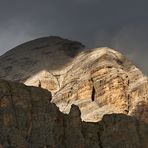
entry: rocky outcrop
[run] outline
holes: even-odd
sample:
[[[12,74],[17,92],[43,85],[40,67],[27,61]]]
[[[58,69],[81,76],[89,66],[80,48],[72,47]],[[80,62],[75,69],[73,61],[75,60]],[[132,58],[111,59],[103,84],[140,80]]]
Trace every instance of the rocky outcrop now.
[[[51,97],[51,93],[46,90],[39,88],[26,86],[19,83],[0,80],[0,147],[5,148],[11,147],[12,148],[48,148],[52,147],[57,148],[109,148],[107,147],[113,148],[117,147],[124,148],[147,148],[148,146],[148,125],[135,119],[134,117],[127,116],[123,114],[119,114],[105,115],[101,121],[97,123],[92,123],[82,122],[80,117],[81,113],[78,107],[74,105],[72,105],[69,115],[61,113],[55,104],[50,103]]]
[[[53,97],[52,102],[56,104],[63,113],[69,113],[72,103],[80,107],[82,120],[92,122],[96,122],[102,119],[103,115],[107,114],[118,113],[134,116],[138,119],[147,123],[148,123],[148,110],[147,106],[148,102],[148,78],[142,74],[142,72],[121,54],[113,49],[108,48],[86,49],[84,51],[84,46],[80,43],[62,39],[58,37],[47,37],[26,43],[15,48],[0,57],[0,77],[9,80],[14,80],[22,82],[27,85],[31,85],[41,87],[51,91]]]
[[[82,119],[85,121],[100,121],[104,114],[118,113],[122,113],[130,115],[135,116],[139,119],[144,121],[148,123],[148,111],[146,107],[148,103],[148,81],[147,77],[143,75],[141,71],[129,61],[121,54],[114,50],[107,48],[99,48],[101,49],[96,49],[88,51],[82,53],[72,62],[71,67],[64,76],[60,90],[56,92],[52,101],[57,104],[61,111],[68,113],[70,109],[70,105],[74,104],[79,106],[82,113]],[[141,111],[137,111],[138,104],[141,104]]]

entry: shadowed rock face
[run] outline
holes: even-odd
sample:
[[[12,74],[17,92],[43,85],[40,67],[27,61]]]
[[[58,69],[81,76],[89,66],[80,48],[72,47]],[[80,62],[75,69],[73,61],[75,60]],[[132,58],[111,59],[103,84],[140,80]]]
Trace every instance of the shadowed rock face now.
[[[82,122],[80,117],[81,113],[78,107],[74,105],[72,105],[69,115],[64,114],[59,111],[55,104],[50,103],[51,97],[51,93],[46,90],[39,88],[33,87],[29,87],[19,83],[0,80],[0,148],[7,148],[9,147],[14,148],[51,148],[49,147],[61,148],[109,148],[107,147],[114,148],[118,147],[123,148],[148,148],[148,125],[135,119],[134,117],[127,116],[123,114],[119,114],[105,115],[101,121],[96,123],[92,123]]]
[[[0,57],[0,77],[5,79],[14,81],[15,80],[22,82],[28,85],[38,86],[46,89],[52,92],[52,102],[56,104],[63,113],[69,113],[72,104],[79,106],[81,113],[81,118],[85,121],[96,122],[102,119],[104,114],[121,113],[134,116],[138,119],[147,123],[148,123],[148,111],[147,107],[148,101],[148,81],[147,77],[143,75],[141,71],[121,54],[112,49],[106,48],[100,48],[88,50],[84,50],[84,46],[80,43],[67,40],[56,37],[48,37],[26,43],[15,48]]]
[[[69,64],[78,53],[84,49],[84,45],[78,42],[60,38],[61,37],[50,36],[52,37],[47,37],[41,38],[28,42],[16,47],[13,49],[4,54],[5,55],[0,56],[0,78],[3,79],[11,80],[16,81],[23,82],[29,85],[39,86],[38,85],[39,81],[43,82],[42,83],[42,87],[44,87],[49,90],[54,91],[58,89],[59,89],[59,84],[58,80],[59,76],[63,73],[62,70],[69,65]]]

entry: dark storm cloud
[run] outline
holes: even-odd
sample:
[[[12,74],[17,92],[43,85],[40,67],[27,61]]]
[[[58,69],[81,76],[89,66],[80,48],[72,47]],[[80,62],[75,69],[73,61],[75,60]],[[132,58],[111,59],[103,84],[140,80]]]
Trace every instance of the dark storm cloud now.
[[[148,70],[147,66],[148,44],[147,40],[148,38],[148,10],[147,8],[148,4],[148,0],[72,0],[7,0],[0,0],[0,54],[13,47],[24,42],[38,37],[54,35],[62,37],[80,41],[89,47],[93,47],[108,46],[116,49],[122,52],[132,60],[136,64],[147,74]]]

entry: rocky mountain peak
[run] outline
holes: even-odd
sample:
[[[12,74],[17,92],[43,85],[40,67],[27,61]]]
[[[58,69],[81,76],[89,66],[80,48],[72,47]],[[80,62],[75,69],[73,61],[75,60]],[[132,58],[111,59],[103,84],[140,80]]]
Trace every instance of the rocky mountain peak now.
[[[148,123],[148,110],[147,106],[148,96],[147,92],[148,88],[148,80],[139,69],[120,53],[113,49],[105,47],[93,49],[86,49],[81,43],[60,38],[61,37],[47,37],[34,40],[19,46],[13,49],[0,57],[0,78],[21,82],[27,85],[39,87],[46,89],[52,92],[52,102],[56,104],[62,112],[69,113],[72,104],[79,106],[82,120],[86,121],[95,122],[101,120],[104,114],[121,113],[134,116],[138,119]]]
[[[43,71],[54,71],[62,69],[68,65],[79,52],[84,50],[84,45],[78,42],[60,38],[61,37],[50,36],[52,37],[47,37],[36,39],[20,45],[5,53],[4,55],[0,56],[0,78],[3,78],[9,80],[25,82],[27,79],[32,77],[38,73],[42,72]]]
[[[148,146],[148,96],[148,79],[139,69],[120,53],[113,49],[105,47],[93,49],[86,49],[81,43],[53,36],[37,39],[20,45],[9,51],[0,57],[0,148],[51,148],[49,147],[62,148],[120,148],[147,148]]]

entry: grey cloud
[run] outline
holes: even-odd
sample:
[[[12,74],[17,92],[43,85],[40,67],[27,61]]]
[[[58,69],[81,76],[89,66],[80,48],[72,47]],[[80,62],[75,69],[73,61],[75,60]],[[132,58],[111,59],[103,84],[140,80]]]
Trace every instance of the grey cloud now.
[[[148,73],[147,63],[148,47],[147,39],[148,37],[148,8],[147,10],[148,0],[81,0],[17,0],[9,1],[11,0],[0,0],[0,54],[1,54],[15,46],[29,40],[40,37],[45,36],[55,35],[74,40],[77,40],[92,48],[92,47],[107,46],[114,48],[122,52],[127,56],[135,63],[146,73]]]

